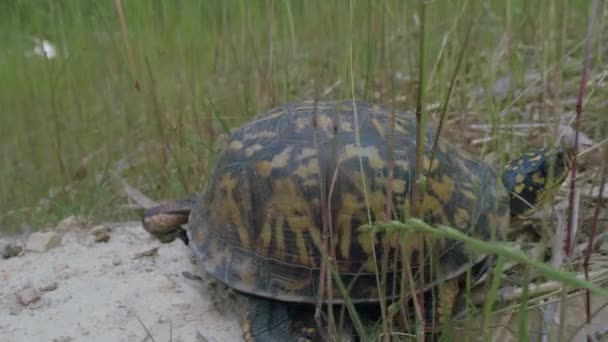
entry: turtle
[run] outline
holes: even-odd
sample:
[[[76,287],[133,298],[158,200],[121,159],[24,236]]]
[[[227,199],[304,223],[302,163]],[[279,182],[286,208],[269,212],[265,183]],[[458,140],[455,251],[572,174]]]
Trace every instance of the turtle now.
[[[389,220],[404,220],[411,214],[412,200],[417,201],[417,217],[432,225],[448,225],[479,239],[495,241],[507,238],[511,218],[524,215],[548,199],[566,177],[571,164],[568,152],[560,146],[533,150],[510,162],[501,171],[440,136],[435,142],[436,125],[429,121],[421,131],[420,171],[416,175],[416,120],[413,113],[353,100],[323,101],[306,100],[284,104],[251,119],[231,133],[223,150],[218,156],[202,191],[186,199],[166,202],[145,211],[142,222],[146,230],[164,242],[180,237],[190,245],[204,271],[239,294],[248,298],[248,310],[242,324],[244,340],[258,342],[319,340],[320,333],[310,315],[301,305],[351,303],[355,305],[398,300],[401,293],[394,288],[403,281],[400,265],[408,264],[418,274],[423,266],[424,291],[432,289],[437,296],[436,314],[439,321],[446,321],[453,313],[455,300],[463,286],[464,276],[468,271],[488,269],[489,256],[474,255],[459,242],[452,240],[431,241],[422,234],[372,233],[359,229],[360,225]],[[346,288],[342,291],[333,290],[330,296],[321,282],[324,263],[329,263]],[[376,275],[382,266],[387,278],[381,283]],[[419,197],[412,197],[413,186],[419,186]]]

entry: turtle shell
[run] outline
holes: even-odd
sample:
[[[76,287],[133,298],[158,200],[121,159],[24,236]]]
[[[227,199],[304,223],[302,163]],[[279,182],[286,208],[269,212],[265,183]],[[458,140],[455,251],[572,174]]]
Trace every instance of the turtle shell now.
[[[323,261],[321,250],[326,250],[332,261],[333,269],[347,288],[347,297],[353,302],[367,302],[395,296],[394,289],[399,287],[401,265],[407,260],[416,273],[423,254],[428,268],[424,274],[427,283],[452,278],[470,268],[475,258],[456,241],[433,240],[416,233],[372,233],[359,230],[360,225],[381,220],[403,220],[408,214],[410,193],[415,182],[412,171],[415,165],[415,118],[411,113],[394,111],[353,101],[335,102],[310,102],[287,103],[253,119],[231,134],[227,147],[220,155],[203,192],[198,195],[190,219],[188,230],[191,243],[205,270],[216,279],[241,292],[284,301],[313,302],[318,301],[320,268]],[[501,238],[509,224],[508,197],[493,168],[440,138],[432,163],[430,157],[435,130],[430,124],[425,130],[422,180],[424,190],[419,203],[420,217],[430,224],[446,224],[483,239]],[[346,296],[334,287],[332,298],[324,297],[326,302],[342,302]],[[386,269],[385,286],[379,286],[376,273]],[[325,222],[328,249],[322,249]]]

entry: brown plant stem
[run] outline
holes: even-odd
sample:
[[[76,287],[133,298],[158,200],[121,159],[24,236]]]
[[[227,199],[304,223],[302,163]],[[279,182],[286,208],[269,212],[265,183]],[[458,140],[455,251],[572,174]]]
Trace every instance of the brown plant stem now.
[[[576,187],[577,159],[579,139],[579,133],[581,129],[582,114],[583,100],[587,82],[591,59],[592,40],[595,14],[597,6],[597,0],[593,0],[590,9],[590,17],[586,39],[584,59],[583,62],[581,80],[580,80],[576,106],[575,129],[574,154],[573,152],[572,160],[571,177],[569,189],[569,200],[567,226],[564,250],[566,256],[571,257],[572,242],[573,218],[574,199]]]
[[[589,280],[589,273],[590,259],[593,251],[593,247],[595,243],[595,239],[597,235],[599,218],[600,209],[604,207],[603,195],[603,191],[606,183],[606,179],[608,171],[605,160],[602,166],[602,174],[600,182],[600,187],[598,200],[595,207],[592,221],[591,226],[587,249],[584,259],[583,266],[586,280]],[[591,307],[590,292],[587,288],[585,295],[585,299],[586,315],[587,323],[591,323]]]

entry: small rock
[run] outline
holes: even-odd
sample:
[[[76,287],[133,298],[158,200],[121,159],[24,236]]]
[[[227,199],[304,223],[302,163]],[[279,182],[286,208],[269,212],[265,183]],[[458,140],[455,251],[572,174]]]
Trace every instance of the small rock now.
[[[191,280],[200,281],[202,282],[203,280],[204,279],[200,276],[187,271],[182,271],[182,276],[183,276],[187,279]]]
[[[600,245],[599,250],[600,252],[608,254],[608,239],[607,239],[603,241],[602,241]]]
[[[27,287],[17,292],[16,295],[20,303],[26,306],[32,303],[37,301],[41,298],[39,294],[34,288],[30,287]]]
[[[9,244],[2,255],[6,258],[16,257],[22,252],[23,248],[21,245],[13,244]]]
[[[62,336],[55,338],[51,341],[56,342],[69,342],[73,341],[73,338],[70,336]]]
[[[53,282],[49,283],[40,287],[39,290],[43,292],[48,292],[56,290],[58,287],[58,283],[56,282]]]
[[[102,225],[98,225],[91,229],[90,234],[94,237],[94,241],[98,243],[103,242],[105,243],[109,241],[110,237],[110,228],[106,226]]]
[[[121,265],[122,264],[122,260],[118,257],[114,257],[112,260],[112,264],[115,266]]]
[[[21,252],[23,248],[19,245],[13,242],[3,241],[5,240],[0,240],[0,256],[1,256],[6,259],[14,257],[19,255]]]
[[[30,235],[26,243],[25,249],[29,251],[40,252],[45,252],[61,244],[61,236],[54,232],[38,232]]]
[[[59,222],[56,229],[59,231],[71,231],[73,230],[82,228],[84,225],[84,220],[79,217],[73,215],[66,218]]]
[[[197,342],[215,342],[215,339],[211,339],[211,340],[204,335],[199,331],[197,331],[194,341]]]
[[[157,255],[159,247],[154,247],[154,248],[144,251],[138,253],[134,255],[133,259],[139,259],[145,257],[151,257]]]

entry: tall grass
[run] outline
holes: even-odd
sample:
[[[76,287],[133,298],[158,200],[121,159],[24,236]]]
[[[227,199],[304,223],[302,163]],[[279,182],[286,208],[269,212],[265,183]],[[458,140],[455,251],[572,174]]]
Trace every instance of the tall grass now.
[[[124,217],[132,213],[107,209],[125,200],[105,173],[121,160],[124,167],[123,175],[153,197],[176,197],[200,187],[225,127],[233,127],[251,116],[278,103],[312,96],[317,92],[331,98],[350,98],[349,3],[273,1],[233,2],[214,1],[173,3],[126,1],[122,3],[133,62],[131,68],[114,2],[52,2],[38,0],[1,3],[2,42],[0,72],[2,78],[0,143],[3,166],[0,171],[0,228],[12,231],[24,221],[38,227],[73,213],[106,217]],[[458,40],[467,27],[456,25],[456,13],[466,18],[474,13],[483,13],[464,64],[467,74],[457,85],[452,111],[468,106],[477,113],[476,122],[496,121],[494,114],[502,110],[491,96],[467,100],[469,91],[484,88],[489,95],[493,81],[509,71],[518,85],[525,86],[527,65],[563,70],[558,64],[564,54],[542,59],[547,50],[535,47],[547,43],[543,30],[554,31],[567,24],[563,39],[557,39],[567,49],[584,36],[586,12],[584,4],[560,4],[558,22],[545,22],[543,13],[553,2],[532,4],[524,1],[483,4],[470,3],[464,12],[461,2],[434,3],[428,7],[425,47],[433,71],[425,90],[426,105],[438,102],[447,90],[450,71],[457,60]],[[418,7],[416,1],[353,1],[353,66],[357,98],[408,108],[416,105],[415,93]],[[24,57],[32,51],[34,37],[46,39],[57,46],[59,57],[47,60],[38,56]],[[508,63],[500,63],[501,37],[509,33]],[[74,183],[77,172],[85,170],[87,176]],[[135,90],[133,77],[140,83],[141,91]]]
[[[588,2],[546,1],[444,1],[424,2],[424,16],[418,0],[289,1],[71,1],[20,0],[0,3],[0,80],[0,232],[16,232],[23,223],[39,228],[53,224],[70,213],[97,219],[139,218],[139,213],[123,205],[129,204],[116,174],[154,199],[180,197],[201,189],[208,172],[230,129],[274,105],[302,98],[357,98],[399,109],[415,109],[421,118],[445,122],[440,135],[500,167],[509,156],[529,146],[555,144],[559,124],[570,118],[562,114],[574,109],[572,98],[576,92],[588,19]],[[584,132],[602,141],[606,136],[606,116],[605,84],[592,76],[606,72],[606,36],[600,33],[591,50],[597,52],[590,69]],[[47,39],[57,47],[58,57],[50,59],[31,54],[36,39]],[[553,130],[509,128],[512,123],[548,124]],[[472,125],[486,125],[481,133],[472,131]],[[606,6],[599,15],[606,19]]]

